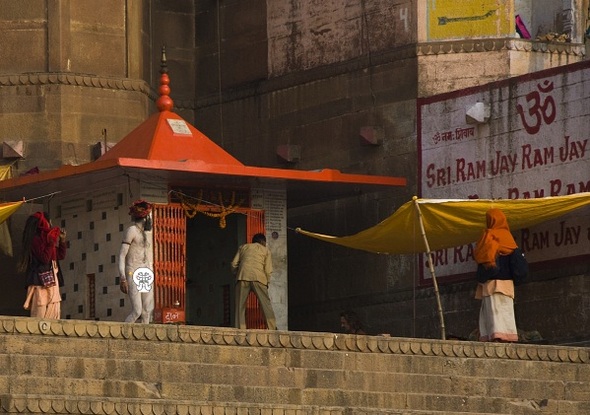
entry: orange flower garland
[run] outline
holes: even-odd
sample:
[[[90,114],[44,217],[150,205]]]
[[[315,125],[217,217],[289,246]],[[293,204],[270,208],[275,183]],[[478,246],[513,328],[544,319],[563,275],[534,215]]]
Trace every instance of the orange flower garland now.
[[[229,215],[236,212],[243,202],[242,200],[236,204],[235,201],[235,191],[232,191],[231,200],[229,206],[224,206],[223,201],[222,192],[218,193],[220,211],[216,212],[206,211],[208,210],[199,209],[200,203],[202,199],[203,190],[200,190],[198,201],[196,204],[192,204],[179,193],[181,205],[185,211],[185,215],[189,218],[194,218],[200,210],[206,216],[214,218],[219,218],[219,226],[221,229],[225,229],[227,225],[226,218]]]

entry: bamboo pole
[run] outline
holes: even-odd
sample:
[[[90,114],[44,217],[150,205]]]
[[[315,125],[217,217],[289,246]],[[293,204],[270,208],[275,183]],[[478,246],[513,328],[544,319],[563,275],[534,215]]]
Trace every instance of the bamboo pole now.
[[[415,195],[413,199],[419,221],[421,233],[424,241],[427,257],[427,261],[432,279],[436,298],[441,329],[441,336],[442,340],[446,340],[446,334],[444,318],[438,286],[434,268],[432,258],[432,253],[431,253],[423,222],[422,214],[419,206],[418,199]]]

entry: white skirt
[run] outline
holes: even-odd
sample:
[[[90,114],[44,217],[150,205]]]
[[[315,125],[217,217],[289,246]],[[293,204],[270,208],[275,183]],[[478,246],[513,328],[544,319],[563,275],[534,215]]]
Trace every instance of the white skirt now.
[[[490,296],[484,297],[483,296],[479,319],[480,341],[495,341],[514,342],[518,341],[518,337],[514,312],[514,302],[512,298],[500,293],[496,293]]]

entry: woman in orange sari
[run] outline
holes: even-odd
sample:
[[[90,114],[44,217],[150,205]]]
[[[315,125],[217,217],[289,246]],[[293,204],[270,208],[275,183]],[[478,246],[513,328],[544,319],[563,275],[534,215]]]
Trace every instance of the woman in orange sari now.
[[[487,228],[478,242],[474,251],[474,257],[477,263],[489,270],[501,264],[494,278],[478,284],[475,299],[482,299],[479,320],[480,341],[517,342],[518,338],[514,310],[514,298],[515,290],[509,267],[502,265],[508,263],[507,258],[513,252],[517,245],[510,231],[506,217],[502,211],[494,208],[486,211]]]

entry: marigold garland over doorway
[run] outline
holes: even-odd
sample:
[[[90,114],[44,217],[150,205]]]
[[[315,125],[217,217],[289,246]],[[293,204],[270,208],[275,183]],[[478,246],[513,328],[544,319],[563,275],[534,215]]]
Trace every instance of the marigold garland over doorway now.
[[[180,204],[184,210],[185,214],[188,218],[193,218],[200,212],[209,217],[215,218],[219,218],[219,226],[221,229],[225,229],[227,224],[226,220],[226,216],[236,212],[240,208],[244,201],[242,200],[235,204],[235,199],[236,195],[235,191],[231,191],[231,199],[229,205],[225,206],[222,191],[218,192],[218,204],[209,202],[207,206],[201,205],[203,193],[203,190],[201,189],[196,203],[192,203],[183,195],[179,193]]]

